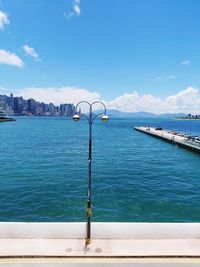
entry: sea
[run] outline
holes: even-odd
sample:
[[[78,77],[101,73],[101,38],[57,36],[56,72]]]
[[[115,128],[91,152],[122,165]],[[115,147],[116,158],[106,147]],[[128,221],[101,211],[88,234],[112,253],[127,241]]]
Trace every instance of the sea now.
[[[161,118],[110,118],[109,123],[103,123],[100,119],[96,119],[93,124],[92,163],[92,221],[97,222],[200,222],[200,155],[188,150],[133,130],[133,127],[143,125],[162,128],[200,136],[200,121],[191,121]],[[86,212],[88,177],[88,123],[85,119],[75,123],[71,118],[59,117],[17,117],[17,121],[0,123],[0,221],[15,222],[86,222]]]

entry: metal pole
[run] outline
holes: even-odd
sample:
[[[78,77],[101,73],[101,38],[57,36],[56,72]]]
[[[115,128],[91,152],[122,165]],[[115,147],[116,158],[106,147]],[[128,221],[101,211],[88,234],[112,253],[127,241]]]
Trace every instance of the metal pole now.
[[[89,102],[85,101],[80,101],[76,106],[75,111],[76,109],[76,115],[72,116],[75,121],[78,121],[80,118],[78,114],[77,116],[77,112],[79,104],[83,103],[87,103],[89,106],[89,118],[88,116],[83,114],[84,113],[79,113],[83,116],[88,120],[89,126],[89,148],[88,167],[88,185],[87,204],[87,235],[85,239],[85,244],[86,246],[90,244],[91,240],[91,217],[92,213],[91,194],[91,177],[92,157],[92,128],[93,120],[99,116],[100,115],[102,115],[102,113],[100,113],[93,117],[92,108],[93,105],[97,103],[99,103],[103,105],[104,107],[104,115],[106,115],[106,107],[104,103],[100,101],[96,101],[91,104]],[[108,117],[107,117],[105,121],[109,120],[108,119]]]
[[[89,149],[88,166],[88,191],[87,208],[87,236],[85,242],[86,246],[90,244],[91,238],[91,218],[92,212],[91,195],[91,177],[92,153],[92,107],[90,104],[89,122]]]

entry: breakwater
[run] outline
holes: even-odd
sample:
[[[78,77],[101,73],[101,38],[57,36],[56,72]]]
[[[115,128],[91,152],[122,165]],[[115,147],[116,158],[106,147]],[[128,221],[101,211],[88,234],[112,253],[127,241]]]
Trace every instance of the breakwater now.
[[[135,130],[139,131],[158,138],[168,142],[173,143],[180,146],[193,151],[200,153],[200,142],[198,141],[194,138],[190,136],[188,136],[181,134],[176,133],[178,132],[172,131],[168,131],[164,130],[161,128],[157,128],[141,126],[139,127],[134,127]]]

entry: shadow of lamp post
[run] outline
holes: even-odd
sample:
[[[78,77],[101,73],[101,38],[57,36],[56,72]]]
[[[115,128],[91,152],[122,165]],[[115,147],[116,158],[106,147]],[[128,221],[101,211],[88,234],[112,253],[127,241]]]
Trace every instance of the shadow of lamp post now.
[[[73,116],[73,120],[75,121],[79,121],[81,117],[82,116],[86,118],[89,124],[89,148],[88,167],[88,185],[87,204],[87,235],[85,241],[86,246],[90,244],[91,240],[91,217],[92,213],[91,194],[91,174],[92,154],[92,126],[93,122],[98,116],[102,115],[102,117],[101,118],[103,122],[107,122],[108,121],[108,117],[106,113],[106,107],[104,103],[100,101],[96,101],[90,104],[89,102],[85,101],[79,101],[81,102],[77,103],[75,110],[75,115]],[[82,113],[78,113],[77,111],[80,104],[81,104],[84,103],[88,104],[89,108],[89,112],[88,116]],[[101,104],[104,108],[104,112],[100,113],[96,115],[93,114],[93,106],[96,104]]]

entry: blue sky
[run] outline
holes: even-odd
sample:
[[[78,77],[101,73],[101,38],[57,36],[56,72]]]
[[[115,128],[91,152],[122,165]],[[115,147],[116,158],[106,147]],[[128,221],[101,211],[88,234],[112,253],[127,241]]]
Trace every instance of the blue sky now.
[[[94,97],[102,99],[109,103],[125,95],[129,102],[135,105],[135,93],[137,92],[140,101],[145,101],[144,96],[150,95],[161,101],[166,101],[167,97],[175,96],[187,90],[187,95],[200,99],[198,90],[200,83],[200,0],[195,0],[50,0],[0,0],[0,11],[7,16],[7,24],[0,13],[0,51],[4,50],[0,55],[0,88],[21,93],[28,97],[27,88],[31,89],[30,96],[34,96],[35,87],[35,98],[41,98],[40,94],[37,95],[37,88],[48,92],[48,88],[54,89],[58,92],[60,88],[73,88],[76,95],[76,89],[84,89],[86,93],[92,92]],[[118,102],[111,107],[124,110]],[[10,53],[19,58],[10,59]],[[190,110],[192,104],[190,99],[190,107],[184,108]],[[198,109],[200,102],[196,103]],[[142,105],[136,109],[142,109]]]

